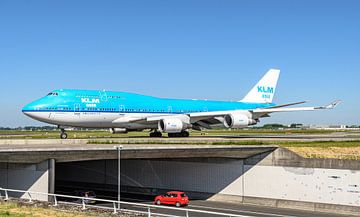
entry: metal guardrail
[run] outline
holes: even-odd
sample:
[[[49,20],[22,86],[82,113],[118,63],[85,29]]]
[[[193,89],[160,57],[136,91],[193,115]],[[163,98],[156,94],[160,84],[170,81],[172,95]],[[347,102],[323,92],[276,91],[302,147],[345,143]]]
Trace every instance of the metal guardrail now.
[[[58,206],[58,204],[66,204],[70,205],[81,206],[83,210],[90,208],[96,208],[109,210],[113,210],[114,214],[123,212],[138,213],[147,215],[148,217],[155,216],[164,216],[179,217],[181,216],[160,213],[152,212],[151,208],[152,209],[162,209],[174,211],[179,211],[184,213],[186,217],[190,217],[192,213],[200,213],[210,215],[220,216],[237,217],[251,217],[249,216],[241,215],[226,213],[216,212],[203,210],[199,210],[186,208],[179,208],[146,204],[111,200],[95,198],[84,197],[67,195],[28,191],[12,189],[8,189],[0,188],[0,198],[4,198],[4,200],[8,200],[12,197],[9,197],[9,192],[27,194],[29,198],[28,199],[29,203],[33,201],[33,195],[43,195],[54,198],[53,199],[54,206]],[[87,204],[87,201],[92,201],[112,204],[114,206],[110,207]],[[125,209],[118,208],[122,206],[120,205],[125,205],[145,208],[146,211],[141,211],[127,208]],[[57,200],[60,198],[76,199],[82,203],[79,203],[61,201]],[[2,196],[1,192],[4,192],[4,196]]]

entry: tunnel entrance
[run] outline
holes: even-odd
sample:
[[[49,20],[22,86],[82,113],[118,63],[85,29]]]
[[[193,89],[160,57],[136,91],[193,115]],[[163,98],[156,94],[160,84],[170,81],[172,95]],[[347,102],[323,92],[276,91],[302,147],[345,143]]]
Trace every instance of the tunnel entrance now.
[[[213,158],[194,158],[180,159],[175,158],[171,159],[127,159],[121,160],[121,197],[138,200],[153,200],[154,196],[173,190],[185,191],[191,199],[207,199],[213,195],[223,191],[230,185],[241,177],[244,172],[244,167],[243,160],[239,159]],[[58,163],[56,165],[55,192],[61,194],[69,194],[73,195],[85,191],[94,191],[99,198],[117,199],[117,191],[118,175],[117,160],[96,160],[94,161],[89,161]],[[243,188],[240,183],[239,188]]]

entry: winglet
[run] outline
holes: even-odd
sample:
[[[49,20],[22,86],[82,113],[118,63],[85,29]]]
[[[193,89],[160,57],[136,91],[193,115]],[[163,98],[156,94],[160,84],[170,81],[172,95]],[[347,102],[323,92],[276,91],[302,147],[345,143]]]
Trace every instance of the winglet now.
[[[342,101],[340,100],[336,100],[334,101],[328,105],[326,106],[317,107],[316,109],[333,109],[339,105]]]

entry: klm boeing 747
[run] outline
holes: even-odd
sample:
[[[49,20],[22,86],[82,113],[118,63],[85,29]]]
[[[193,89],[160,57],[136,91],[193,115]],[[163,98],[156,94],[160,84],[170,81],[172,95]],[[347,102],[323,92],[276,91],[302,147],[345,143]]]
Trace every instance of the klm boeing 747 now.
[[[281,105],[277,105],[272,103],[275,92],[280,70],[274,69],[270,69],[264,76],[250,91],[241,101],[233,102],[198,100],[166,99],[124,92],[85,90],[57,90],[53,91],[46,96],[31,103],[25,106],[22,111],[26,115],[41,122],[57,125],[61,131],[60,138],[66,139],[67,135],[65,131],[66,127],[109,128],[111,133],[126,133],[130,131],[139,131],[147,129],[151,130],[150,137],[161,137],[163,133],[168,133],[169,137],[189,137],[189,129],[201,130],[202,129],[210,129],[215,126],[229,128],[244,128],[258,123],[260,118],[269,117],[269,113],[296,111],[309,111],[327,109],[333,109],[340,101],[338,100],[327,106],[311,107],[284,108],[286,107],[300,104],[305,102],[300,102]]]

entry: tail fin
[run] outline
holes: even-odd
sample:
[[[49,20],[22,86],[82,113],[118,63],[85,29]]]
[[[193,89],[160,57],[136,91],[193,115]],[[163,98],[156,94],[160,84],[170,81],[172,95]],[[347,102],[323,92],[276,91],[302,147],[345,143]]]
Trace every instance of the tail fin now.
[[[262,103],[271,103],[273,99],[273,97],[275,93],[277,82],[280,74],[280,70],[276,69],[270,69],[262,78],[251,90],[240,102]]]

